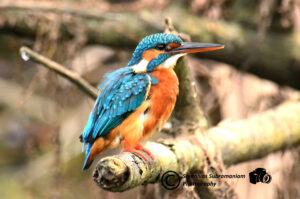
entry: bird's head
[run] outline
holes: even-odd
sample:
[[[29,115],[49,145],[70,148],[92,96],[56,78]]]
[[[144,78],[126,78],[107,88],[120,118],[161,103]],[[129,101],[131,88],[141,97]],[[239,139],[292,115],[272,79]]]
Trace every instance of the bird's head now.
[[[179,57],[180,57],[188,53],[192,53],[209,51],[216,50],[224,48],[224,46],[219,44],[200,43],[194,42],[183,42],[181,38],[173,34],[157,33],[159,34],[153,34],[146,37],[140,42],[136,48],[130,61],[127,66],[132,67],[136,73],[146,72],[150,72],[157,69],[161,67],[166,68],[174,67]]]

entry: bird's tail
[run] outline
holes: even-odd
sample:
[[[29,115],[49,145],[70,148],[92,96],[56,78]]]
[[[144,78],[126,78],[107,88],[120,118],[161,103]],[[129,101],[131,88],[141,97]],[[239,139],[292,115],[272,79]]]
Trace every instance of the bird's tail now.
[[[86,143],[87,147],[86,148],[85,155],[85,159],[84,164],[82,170],[84,170],[88,169],[91,165],[96,156],[100,153],[107,148],[112,141],[113,140],[106,140],[106,139],[102,137],[98,137],[93,143],[87,142]]]
[[[93,161],[94,160],[89,160],[90,155],[91,151],[92,144],[91,143],[87,143],[87,145],[85,155],[85,160],[83,165],[82,170],[85,170],[89,168]],[[84,151],[84,148],[83,149]]]

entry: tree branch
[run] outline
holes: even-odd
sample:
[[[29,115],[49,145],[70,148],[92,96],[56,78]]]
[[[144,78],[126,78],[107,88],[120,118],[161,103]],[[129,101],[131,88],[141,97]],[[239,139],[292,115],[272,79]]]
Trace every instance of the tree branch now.
[[[98,95],[98,91],[84,79],[78,74],[55,62],[45,57],[26,47],[21,47],[20,49],[20,53],[23,58],[26,62],[27,60],[25,59],[31,59],[34,61],[43,65],[49,69],[55,72],[69,80],[75,84],[83,91],[89,96],[94,99],[96,99]]]
[[[206,118],[198,100],[196,89],[196,84],[187,62],[186,55],[178,60],[174,69],[178,78],[180,83],[179,86],[179,94],[177,98],[176,103],[174,110],[172,114],[178,121],[179,119],[181,124],[176,126],[172,126],[173,129],[185,125],[191,127],[194,132],[194,127],[204,129],[208,129],[208,122]],[[170,17],[165,18],[165,28],[164,33],[171,33],[179,36],[185,41],[190,41],[190,37],[181,33],[178,33],[175,29],[172,21]],[[175,135],[176,133],[172,134]],[[190,113],[193,112],[193,114]]]
[[[205,134],[198,134],[194,136],[189,136],[188,139],[165,140],[160,143],[148,142],[146,148],[150,150],[155,157],[155,161],[149,164],[139,157],[134,154],[126,152],[121,154],[104,158],[98,162],[93,176],[97,185],[104,189],[115,192],[119,192],[127,190],[143,184],[154,183],[158,181],[163,173],[169,170],[173,170],[181,174],[187,173],[193,169],[202,170],[208,155],[215,160],[221,153],[225,165],[228,166],[253,159],[260,158],[274,152],[298,145],[300,142],[300,102],[287,102],[277,108],[241,121],[233,122],[224,122],[217,126],[208,130]]]

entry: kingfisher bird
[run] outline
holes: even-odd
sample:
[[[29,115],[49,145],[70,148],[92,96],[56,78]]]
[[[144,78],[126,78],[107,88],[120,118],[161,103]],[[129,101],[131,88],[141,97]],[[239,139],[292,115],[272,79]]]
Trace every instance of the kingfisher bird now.
[[[141,40],[134,52],[127,66],[105,74],[103,82],[99,86],[100,94],[96,100],[80,139],[83,143],[83,153],[86,145],[84,164],[82,170],[88,169],[97,155],[109,147],[115,147],[122,143],[125,151],[133,152],[138,155],[146,161],[149,161],[147,154],[153,161],[155,159],[151,152],[142,146],[140,142],[145,140],[151,136],[156,130],[160,130],[169,118],[173,110],[179,90],[179,81],[173,69],[178,59],[188,53],[192,53],[216,50],[224,48],[224,46],[219,44],[200,43],[192,42],[185,42],[178,36],[174,34],[157,33],[148,36]]]

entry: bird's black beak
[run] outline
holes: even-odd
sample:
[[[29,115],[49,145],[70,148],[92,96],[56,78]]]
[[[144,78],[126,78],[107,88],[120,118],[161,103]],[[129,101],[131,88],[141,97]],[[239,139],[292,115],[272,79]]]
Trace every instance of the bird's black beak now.
[[[182,45],[172,50],[172,53],[176,54],[187,53],[192,53],[203,52],[216,50],[223,49],[224,47],[224,45],[218,44],[205,43],[189,42],[183,42]]]

